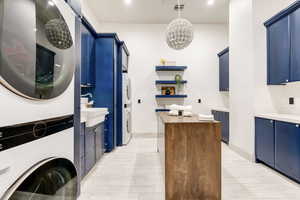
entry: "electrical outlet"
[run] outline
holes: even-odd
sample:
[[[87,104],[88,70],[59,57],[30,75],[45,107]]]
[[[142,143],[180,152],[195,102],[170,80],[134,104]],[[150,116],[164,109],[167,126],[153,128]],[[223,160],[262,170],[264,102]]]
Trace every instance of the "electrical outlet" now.
[[[290,97],[289,99],[289,103],[290,105],[294,105],[295,104],[294,97]]]

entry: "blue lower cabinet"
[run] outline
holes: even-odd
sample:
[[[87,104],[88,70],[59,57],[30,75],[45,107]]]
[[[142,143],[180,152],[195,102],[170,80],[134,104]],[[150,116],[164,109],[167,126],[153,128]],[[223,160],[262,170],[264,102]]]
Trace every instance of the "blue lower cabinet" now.
[[[85,137],[84,142],[85,140],[84,147],[85,148],[84,155],[84,175],[86,175],[95,165],[98,160],[100,160],[104,153],[104,122],[93,127],[89,127],[85,129]]]
[[[213,110],[212,113],[214,117],[214,118],[216,121],[220,121],[221,123],[221,127],[222,141],[226,143],[227,145],[229,142],[229,131],[230,133],[229,124],[229,112],[225,112],[217,111]]]
[[[93,128],[88,128],[86,129],[85,138],[85,166],[86,174],[92,169],[96,162],[95,141],[95,133]]]
[[[101,124],[97,127],[95,131],[96,131],[95,138],[95,150],[96,160],[98,161],[103,156],[104,152],[104,125],[103,123]]]
[[[298,124],[295,124],[283,122],[276,122],[275,129],[275,168],[290,177],[298,181],[300,181],[300,129]]]
[[[263,162],[268,165],[272,167],[275,167],[275,133],[274,135],[275,122],[272,120],[259,118],[255,118],[255,146],[256,148],[255,152],[256,156],[256,160],[259,161]]]

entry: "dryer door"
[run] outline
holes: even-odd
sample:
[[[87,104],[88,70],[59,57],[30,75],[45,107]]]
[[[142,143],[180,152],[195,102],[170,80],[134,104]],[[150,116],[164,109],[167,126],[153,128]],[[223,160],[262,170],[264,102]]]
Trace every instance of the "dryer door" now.
[[[0,0],[0,83],[15,93],[30,99],[50,99],[61,95],[68,87],[73,78],[74,66],[74,48],[73,39],[68,25],[55,2],[61,2],[62,0],[55,1],[51,0]],[[62,11],[67,13],[67,10]]]
[[[27,178],[22,177],[18,180],[15,183],[7,192],[3,198],[3,200],[76,200],[77,196],[77,177],[75,173],[75,168],[63,159],[57,159],[48,162],[29,174]]]

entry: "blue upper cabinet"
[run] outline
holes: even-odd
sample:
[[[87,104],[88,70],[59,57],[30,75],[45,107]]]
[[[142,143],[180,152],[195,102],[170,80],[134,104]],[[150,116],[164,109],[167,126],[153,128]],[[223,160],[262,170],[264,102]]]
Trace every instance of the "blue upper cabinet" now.
[[[227,48],[218,54],[219,58],[219,90],[222,91],[229,91],[229,48]]]
[[[95,84],[95,38],[87,28],[86,26],[82,24],[81,27],[81,67],[81,84],[85,86],[94,86]]]
[[[267,57],[268,67],[267,79],[269,85],[278,85],[300,80],[300,51],[299,47],[300,41],[299,37],[300,29],[300,11],[299,9],[300,5],[300,1],[298,1],[286,9],[282,11],[266,22],[264,23],[267,28],[267,47],[268,59]]]
[[[290,15],[290,20],[291,40],[291,64],[290,77],[290,81],[300,81],[300,9],[298,9]]]
[[[268,71],[268,84],[279,84],[289,82],[289,73],[290,51],[290,40],[289,21],[289,17],[287,16],[273,24],[268,28],[268,60],[269,64]]]

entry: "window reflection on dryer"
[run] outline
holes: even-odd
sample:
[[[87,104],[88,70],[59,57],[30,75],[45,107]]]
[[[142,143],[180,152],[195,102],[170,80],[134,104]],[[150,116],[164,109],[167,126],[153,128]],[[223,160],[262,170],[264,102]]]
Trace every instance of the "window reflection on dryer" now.
[[[68,26],[55,3],[49,4],[48,0],[19,0],[15,1],[7,0],[0,0],[0,82],[10,89],[14,92],[28,98],[39,99],[50,99],[58,96],[64,92],[68,87],[73,77],[74,69],[74,49],[73,40]]]

